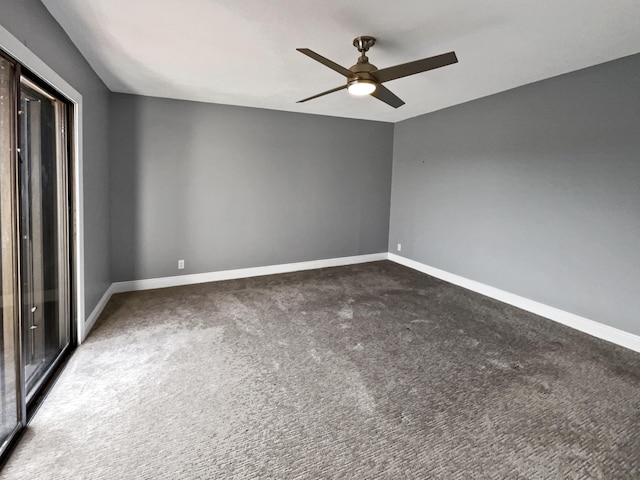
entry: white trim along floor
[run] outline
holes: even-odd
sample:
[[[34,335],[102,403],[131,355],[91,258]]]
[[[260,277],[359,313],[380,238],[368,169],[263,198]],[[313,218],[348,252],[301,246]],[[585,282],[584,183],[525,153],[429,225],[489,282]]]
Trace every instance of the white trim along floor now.
[[[389,260],[458,286],[517,307],[596,337],[635,351],[640,353],[640,336],[635,335],[595,321],[492,287],[403,257],[392,253],[383,252],[381,253],[285,264],[167,277],[114,283],[109,287],[96,307],[85,321],[83,342],[111,297],[115,293],[177,286],[277,274],[385,260]]]

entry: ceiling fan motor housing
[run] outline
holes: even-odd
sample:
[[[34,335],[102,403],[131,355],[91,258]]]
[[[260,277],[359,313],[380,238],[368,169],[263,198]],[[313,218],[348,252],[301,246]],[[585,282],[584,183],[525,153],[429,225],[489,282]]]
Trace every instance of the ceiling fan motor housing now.
[[[369,81],[378,83],[376,77],[375,79],[374,73],[377,69],[376,66],[368,62],[368,58],[364,55],[359,59],[357,63],[349,68],[350,71],[353,72],[353,76],[348,79],[348,85],[356,81],[361,80]]]

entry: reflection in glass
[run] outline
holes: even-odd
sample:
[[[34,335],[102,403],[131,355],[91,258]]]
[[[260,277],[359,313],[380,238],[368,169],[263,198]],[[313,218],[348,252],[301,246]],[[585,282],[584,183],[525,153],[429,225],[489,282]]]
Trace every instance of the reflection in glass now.
[[[14,215],[15,205],[14,199],[15,183],[13,132],[15,114],[13,90],[14,65],[0,56],[0,232],[1,236],[0,251],[0,286],[2,295],[0,305],[0,405],[1,409],[0,424],[0,451],[4,451],[9,440],[19,427],[20,417],[18,398],[18,383],[16,363],[16,352],[17,338],[15,330],[17,315],[15,237]]]
[[[23,342],[25,365],[26,396],[28,402],[54,362],[69,343],[69,331],[67,265],[66,199],[64,195],[66,191],[66,160],[60,157],[65,148],[64,130],[65,105],[27,80],[22,79],[20,98],[19,178],[20,182],[20,262],[22,306]]]

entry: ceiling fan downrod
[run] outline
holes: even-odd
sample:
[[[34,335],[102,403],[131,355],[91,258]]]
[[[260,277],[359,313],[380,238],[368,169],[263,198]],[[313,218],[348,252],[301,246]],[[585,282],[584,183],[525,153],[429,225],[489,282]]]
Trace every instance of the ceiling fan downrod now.
[[[373,36],[360,36],[353,39],[353,44],[361,54],[358,60],[358,63],[368,63],[368,58],[365,53],[375,44],[376,40]]]

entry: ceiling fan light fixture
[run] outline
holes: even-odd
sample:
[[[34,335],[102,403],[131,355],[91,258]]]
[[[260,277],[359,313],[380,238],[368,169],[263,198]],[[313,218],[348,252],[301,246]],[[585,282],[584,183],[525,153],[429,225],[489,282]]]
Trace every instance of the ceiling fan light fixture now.
[[[362,96],[369,95],[376,90],[376,84],[373,80],[363,79],[356,79],[348,83],[348,90],[350,94],[358,96]]]

